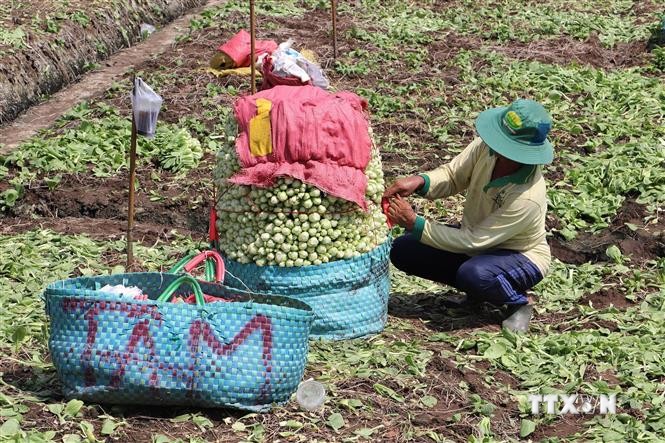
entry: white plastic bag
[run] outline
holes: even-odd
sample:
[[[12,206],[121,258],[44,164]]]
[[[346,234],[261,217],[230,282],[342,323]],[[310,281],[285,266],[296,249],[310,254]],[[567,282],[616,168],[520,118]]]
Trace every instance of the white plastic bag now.
[[[140,32],[141,36],[146,37],[150,35],[156,31],[156,29],[153,25],[146,23],[142,23],[140,26]]]
[[[158,115],[163,101],[161,97],[153,91],[151,87],[145,83],[142,79],[137,77],[135,81],[132,97],[132,103],[133,113],[138,134],[142,135],[148,138],[154,137]]]
[[[330,84],[328,80],[320,66],[316,64],[311,62],[303,57],[297,59],[298,65],[304,69],[311,79],[312,85],[319,87],[322,89],[327,90]]]
[[[273,64],[273,73],[281,77],[287,77],[291,76],[299,78],[304,83],[310,81],[310,77],[304,69],[298,65],[297,59],[302,57],[300,53],[290,48],[294,41],[290,39],[279,45],[278,49],[273,52],[271,56]]]
[[[138,300],[147,300],[147,295],[143,294],[141,289],[137,287],[133,286],[127,287],[123,285],[108,285],[108,284],[99,289],[99,291],[104,292],[110,293],[116,295],[129,297]]]
[[[289,39],[279,45],[278,49],[271,54],[271,58],[273,63],[273,73],[281,77],[287,77],[291,76],[299,78],[304,83],[311,81],[312,85],[319,87],[325,90],[329,88],[329,82],[320,66],[308,60],[297,51],[292,49],[293,39]]]

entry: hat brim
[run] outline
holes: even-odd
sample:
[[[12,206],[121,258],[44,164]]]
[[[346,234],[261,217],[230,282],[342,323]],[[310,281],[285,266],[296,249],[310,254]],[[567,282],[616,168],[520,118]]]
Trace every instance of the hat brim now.
[[[501,126],[502,118],[508,107],[500,107],[487,110],[480,113],[475,122],[475,126],[478,133],[482,139],[492,150],[509,159],[519,163],[533,165],[548,164],[553,161],[554,153],[553,146],[547,138],[542,144],[537,144],[525,143],[514,139],[505,133]]]

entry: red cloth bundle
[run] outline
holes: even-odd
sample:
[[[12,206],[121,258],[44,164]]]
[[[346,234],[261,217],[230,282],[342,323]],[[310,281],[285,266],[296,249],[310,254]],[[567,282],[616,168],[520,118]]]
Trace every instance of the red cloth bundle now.
[[[228,181],[236,184],[271,187],[279,176],[289,176],[314,186],[331,195],[356,203],[365,210],[369,207],[364,197],[368,181],[364,171],[371,157],[371,140],[369,134],[369,125],[365,113],[367,102],[355,94],[348,92],[329,93],[316,86],[277,86],[237,100],[234,108],[240,134],[236,141],[236,149],[242,169]],[[268,155],[254,156],[250,150],[249,121],[257,115],[257,102],[260,98],[271,102],[270,117],[272,151]]]
[[[243,67],[248,67],[252,64],[250,63],[251,53],[251,36],[247,31],[241,30],[228,41],[219,47],[218,50],[223,52],[229,56],[233,61],[236,68]],[[278,46],[276,42],[271,40],[255,40],[255,54],[257,58],[262,54],[266,53],[269,54],[276,50]]]

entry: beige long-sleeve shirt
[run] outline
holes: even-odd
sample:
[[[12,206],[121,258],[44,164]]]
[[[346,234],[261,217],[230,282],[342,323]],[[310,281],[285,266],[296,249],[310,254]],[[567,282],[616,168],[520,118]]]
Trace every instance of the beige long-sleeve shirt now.
[[[422,243],[444,250],[473,256],[492,249],[507,249],[522,253],[536,265],[544,276],[548,273],[551,260],[550,249],[546,240],[545,220],[547,207],[546,185],[539,166],[526,165],[512,175],[492,180],[492,174],[497,157],[480,138],[477,138],[449,163],[421,176],[425,179],[425,184],[419,192],[429,199],[437,199],[457,194],[466,190],[466,199],[460,228],[455,228],[418,216],[412,232]]]

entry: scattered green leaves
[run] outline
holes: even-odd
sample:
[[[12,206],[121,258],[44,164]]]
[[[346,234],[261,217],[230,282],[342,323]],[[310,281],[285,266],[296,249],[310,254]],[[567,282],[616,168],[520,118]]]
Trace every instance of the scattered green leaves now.
[[[423,396],[420,400],[423,405],[428,408],[433,408],[438,402],[437,398],[433,396],[429,395]]]
[[[14,187],[1,193],[0,208],[14,206],[21,193],[23,187],[39,176],[47,175],[46,182],[50,189],[56,187],[61,178],[60,173],[83,173],[91,169],[95,176],[104,177],[116,174],[123,168],[127,168],[131,123],[129,119],[120,117],[112,108],[104,107],[98,108],[101,117],[90,117],[91,110],[85,102],[60,119],[62,124],[73,121],[75,125],[63,130],[53,129],[24,143],[4,158],[0,157],[0,163],[14,171],[9,181]],[[138,138],[137,153],[140,162],[154,162],[159,167],[169,171],[184,173],[196,167],[204,154],[200,143],[185,130],[165,123],[159,123],[154,139]]]
[[[333,430],[338,431],[345,426],[345,422],[344,419],[340,413],[332,413],[328,418],[326,422],[326,425],[332,428]]]
[[[536,424],[534,421],[526,419],[522,419],[521,421],[520,430],[520,437],[523,438],[528,436],[534,432],[536,428]]]

